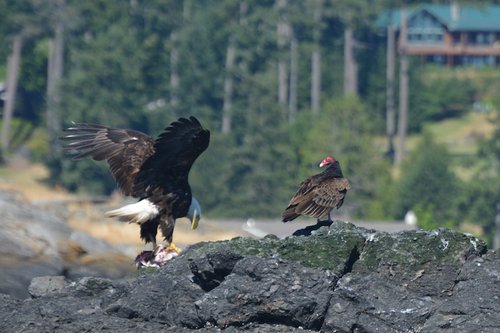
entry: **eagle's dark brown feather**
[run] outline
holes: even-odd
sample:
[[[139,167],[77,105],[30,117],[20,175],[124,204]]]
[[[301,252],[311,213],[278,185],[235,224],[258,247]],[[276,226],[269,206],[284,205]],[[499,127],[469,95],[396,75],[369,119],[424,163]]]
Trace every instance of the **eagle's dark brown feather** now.
[[[166,187],[167,192],[187,185],[188,174],[196,158],[208,147],[210,134],[208,130],[203,129],[198,120],[191,116],[189,119],[181,118],[177,121],[170,124],[160,136],[156,140],[154,144],[155,153],[148,158],[144,163],[139,172],[134,187],[134,193],[140,196],[148,195],[154,187]]]
[[[133,190],[135,179],[142,165],[155,151],[153,138],[141,132],[128,129],[120,129],[94,124],[77,124],[65,130],[68,134],[61,139],[71,141],[64,147],[67,152],[74,154],[73,158],[78,160],[89,157],[97,161],[106,160],[115,179],[120,189],[125,195],[137,197]]]

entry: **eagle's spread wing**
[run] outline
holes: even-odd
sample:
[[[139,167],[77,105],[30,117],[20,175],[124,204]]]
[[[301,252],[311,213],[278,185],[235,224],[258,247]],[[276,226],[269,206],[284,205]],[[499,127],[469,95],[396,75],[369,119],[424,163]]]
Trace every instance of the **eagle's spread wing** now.
[[[70,142],[64,146],[64,150],[74,155],[74,159],[81,159],[90,157],[97,161],[104,160],[108,162],[111,171],[120,189],[127,195],[134,195],[133,190],[133,186],[135,179],[143,164],[154,152],[154,139],[147,135],[141,132],[128,129],[120,129],[94,124],[78,123],[64,131],[69,134],[61,138]]]
[[[307,215],[315,218],[319,218],[327,214],[331,209],[340,207],[343,203],[347,191],[350,187],[348,180],[344,178],[339,178],[319,179],[315,176],[307,179],[300,185],[299,189],[290,202],[288,206],[282,214],[284,222],[290,221],[301,215]]]
[[[196,158],[209,146],[210,132],[202,127],[200,123],[196,118],[191,116],[189,119],[182,118],[170,124],[160,136],[156,140],[154,144],[155,153],[150,156],[144,163],[136,178],[136,181],[133,188],[134,193],[139,196],[145,196],[153,190],[159,187],[164,189],[168,192],[174,188],[178,188],[180,184],[187,184],[189,171]]]

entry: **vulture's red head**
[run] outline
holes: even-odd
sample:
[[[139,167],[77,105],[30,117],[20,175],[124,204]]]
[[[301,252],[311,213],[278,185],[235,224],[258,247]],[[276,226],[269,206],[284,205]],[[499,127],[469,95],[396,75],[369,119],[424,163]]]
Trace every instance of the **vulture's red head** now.
[[[331,164],[335,163],[336,160],[332,157],[328,156],[329,157],[324,158],[322,162],[320,163],[319,167],[322,167],[327,166]]]

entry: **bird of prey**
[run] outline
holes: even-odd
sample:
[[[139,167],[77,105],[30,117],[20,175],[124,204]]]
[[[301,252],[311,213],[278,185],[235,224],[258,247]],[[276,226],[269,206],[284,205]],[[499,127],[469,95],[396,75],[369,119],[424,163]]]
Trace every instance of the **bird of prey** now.
[[[192,229],[196,228],[201,214],[199,203],[193,198],[188,180],[188,175],[194,161],[209,146],[210,132],[202,127],[198,120],[192,116],[188,119],[182,117],[169,125],[159,137],[155,139],[141,132],[129,129],[120,129],[96,124],[76,123],[65,130],[66,134],[62,139],[69,142],[64,146],[65,151],[71,154],[77,160],[89,157],[97,161],[106,160],[119,188],[125,195],[139,198],[138,202],[105,213],[109,216],[140,225],[140,237],[147,243],[152,242],[154,251],[157,247],[156,238],[158,226],[169,245],[167,249],[177,252],[181,251],[172,243],[175,219],[187,216],[191,221]]]
[[[319,166],[326,167],[321,173],[311,176],[301,183],[298,190],[291,200],[288,206],[282,213],[283,222],[291,221],[301,215],[309,216],[318,219],[319,224],[321,217],[328,217],[328,222],[332,222],[330,215],[332,209],[341,207],[344,201],[345,196],[350,187],[350,183],[343,175],[338,161],[329,156],[323,159]]]

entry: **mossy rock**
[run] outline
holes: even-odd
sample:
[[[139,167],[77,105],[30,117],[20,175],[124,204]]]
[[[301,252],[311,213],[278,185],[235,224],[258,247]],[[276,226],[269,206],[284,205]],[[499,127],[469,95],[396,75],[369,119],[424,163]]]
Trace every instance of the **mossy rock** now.
[[[357,259],[364,244],[367,230],[358,228],[351,224],[347,224],[343,222],[336,222],[331,228],[323,227],[310,236],[292,236],[282,239],[272,235],[267,236],[260,240],[242,237],[238,237],[227,241],[207,242],[197,244],[189,248],[186,255],[193,257],[212,251],[219,251],[223,248],[227,248],[243,255],[249,255],[263,257],[278,257],[287,260],[298,262],[307,267],[329,270],[336,274],[341,274],[350,269],[353,262]]]
[[[388,266],[397,267],[397,271],[403,271],[413,272],[417,271],[430,263],[434,265],[460,265],[470,256],[478,256],[486,253],[487,248],[485,242],[472,236],[446,229],[438,229],[433,231],[425,231],[421,230],[407,231],[392,234],[379,232],[374,234],[368,238],[359,260],[356,264],[355,269],[361,271],[375,271],[379,269],[383,266]]]
[[[191,258],[195,258],[212,251],[233,251],[242,255],[249,255],[263,257],[275,257],[297,262],[307,267],[329,270],[338,275],[342,275],[353,270],[360,272],[377,272],[387,276],[396,275],[409,279],[414,278],[416,274],[420,274],[431,266],[438,268],[448,266],[452,270],[461,265],[469,256],[479,256],[487,252],[486,244],[473,236],[445,229],[430,231],[417,230],[394,233],[379,232],[357,227],[350,223],[336,221],[329,227],[322,227],[308,236],[291,236],[281,239],[273,235],[269,235],[261,239],[255,239],[240,237],[225,241],[205,242],[191,246],[184,254]]]

